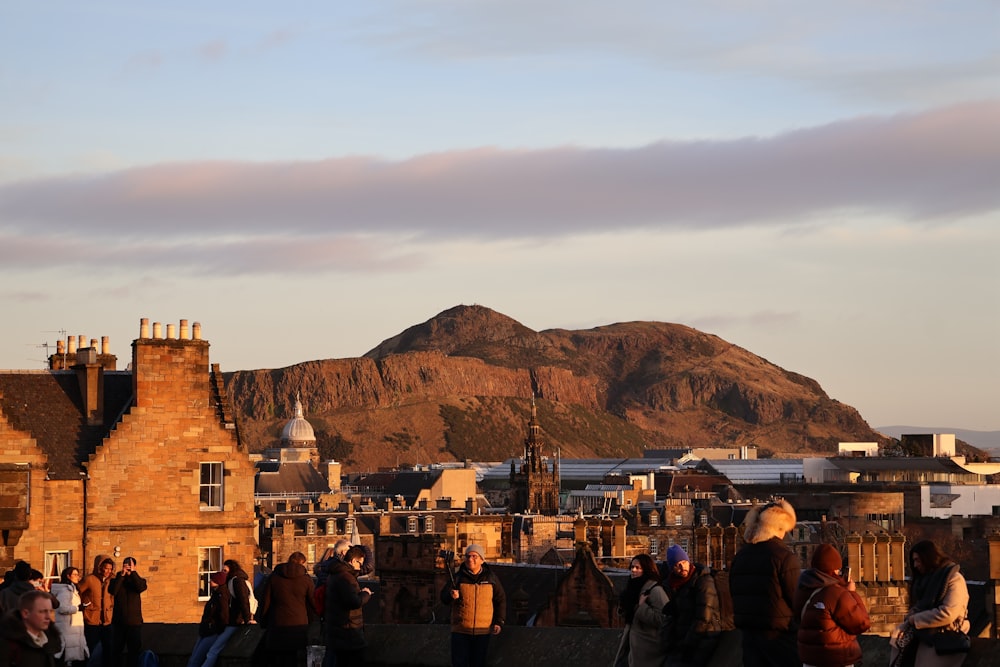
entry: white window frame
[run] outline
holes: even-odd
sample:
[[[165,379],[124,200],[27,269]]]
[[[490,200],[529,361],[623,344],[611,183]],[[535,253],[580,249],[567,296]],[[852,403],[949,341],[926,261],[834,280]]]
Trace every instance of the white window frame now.
[[[209,582],[212,575],[220,571],[224,562],[224,553],[222,545],[218,546],[212,546],[198,547],[198,600],[204,601],[209,599],[211,591],[210,583]]]
[[[200,510],[205,511],[219,511],[223,509],[224,503],[224,464],[219,461],[200,462],[199,471],[199,488]],[[206,481],[206,471],[209,475]]]
[[[674,518],[675,520],[675,526],[682,526],[683,524],[683,515],[679,514],[676,514]]]
[[[42,569],[46,590],[51,590],[51,583],[60,583],[60,577],[63,570],[71,565],[72,561],[72,552],[68,550],[59,550],[55,551],[46,551],[44,569]]]
[[[407,519],[407,533],[417,533],[419,529],[419,521],[418,517],[414,516],[409,516]]]
[[[434,519],[433,515],[429,515],[424,517],[424,533],[434,533]]]

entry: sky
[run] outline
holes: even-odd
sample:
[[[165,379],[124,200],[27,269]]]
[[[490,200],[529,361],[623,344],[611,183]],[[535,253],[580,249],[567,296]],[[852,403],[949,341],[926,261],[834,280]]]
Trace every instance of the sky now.
[[[584,328],[637,320],[681,323],[714,334],[788,369],[816,379],[831,397],[856,408],[872,427],[892,423],[1000,431],[996,378],[1000,367],[1000,6],[994,1],[801,1],[373,0],[358,3],[229,1],[152,3],[6,0],[0,28],[0,368],[43,368],[45,355],[64,335],[106,336],[124,368],[143,316],[154,322],[198,321],[223,371],[281,367],[315,359],[357,357],[405,329],[458,304],[486,305],[533,329]]]

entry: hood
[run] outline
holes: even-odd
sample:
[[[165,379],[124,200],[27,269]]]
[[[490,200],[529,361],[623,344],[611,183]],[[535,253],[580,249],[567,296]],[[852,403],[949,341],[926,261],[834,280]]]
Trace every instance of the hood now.
[[[766,541],[773,538],[783,539],[786,533],[790,531],[795,527],[796,519],[794,508],[785,499],[780,499],[760,507],[755,507],[748,514],[744,522],[745,529],[744,538],[747,543],[754,544]]]
[[[112,572],[113,574],[114,570],[114,564],[113,560],[110,555],[106,554],[98,554],[94,559],[94,563],[92,573],[96,576],[100,577],[100,566],[103,561],[107,560],[111,560],[113,565]]]
[[[287,579],[295,578],[303,576],[307,576],[307,572],[304,566],[296,563],[286,563],[288,562],[277,565],[274,569],[273,574]]]
[[[825,573],[821,571],[809,568],[811,569],[802,570],[798,584],[800,588],[809,589],[814,589],[824,587],[830,585],[840,585],[845,583],[842,578]]]

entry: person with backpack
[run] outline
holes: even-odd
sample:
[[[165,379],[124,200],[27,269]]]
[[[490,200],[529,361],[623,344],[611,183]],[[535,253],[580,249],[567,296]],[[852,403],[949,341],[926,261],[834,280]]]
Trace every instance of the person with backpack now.
[[[198,627],[199,639],[192,650],[187,667],[201,667],[205,663],[205,659],[216,640],[227,627],[229,619],[229,609],[230,605],[229,592],[226,586],[226,574],[223,570],[212,575],[209,582],[211,591],[210,596],[204,607],[202,617]]]
[[[798,654],[803,664],[812,667],[851,667],[862,659],[862,651],[856,636],[867,631],[872,624],[863,601],[857,593],[855,583],[847,577],[841,577],[842,556],[831,544],[819,544],[814,552],[811,561],[811,567],[801,573],[793,607],[801,620],[798,632]]]
[[[224,561],[223,570],[217,575],[221,575],[220,596],[225,606],[225,620],[199,664],[200,667],[213,667],[230,639],[240,627],[256,623],[254,618],[257,608],[257,601],[251,588],[249,576],[238,562],[232,559]],[[189,663],[188,667],[197,667]]]
[[[688,555],[680,545],[675,544],[668,549],[664,572],[663,586],[667,589],[670,600],[665,611],[668,617],[669,637],[667,644],[668,657],[667,662],[668,667],[701,667],[709,664],[719,636],[722,630],[719,597],[711,569],[705,565],[691,563]]]
[[[619,600],[619,613],[623,618],[625,625],[614,663],[615,667],[659,667],[665,663],[667,655],[663,640],[665,635],[669,635],[668,620],[663,611],[670,601],[667,592],[661,584],[661,576],[653,558],[647,554],[643,553],[635,556],[630,563],[630,578]]]

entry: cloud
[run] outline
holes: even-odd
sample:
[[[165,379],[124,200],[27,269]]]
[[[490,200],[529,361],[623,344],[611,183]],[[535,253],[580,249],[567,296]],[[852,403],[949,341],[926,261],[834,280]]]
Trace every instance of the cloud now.
[[[197,51],[200,58],[207,61],[221,61],[227,54],[228,50],[228,46],[225,40],[217,39],[199,45]]]

